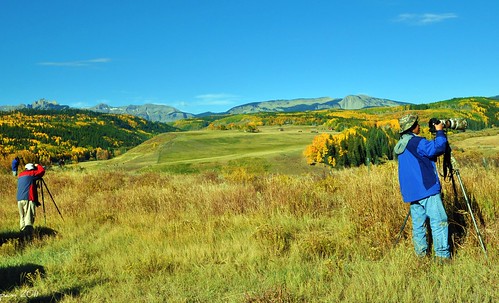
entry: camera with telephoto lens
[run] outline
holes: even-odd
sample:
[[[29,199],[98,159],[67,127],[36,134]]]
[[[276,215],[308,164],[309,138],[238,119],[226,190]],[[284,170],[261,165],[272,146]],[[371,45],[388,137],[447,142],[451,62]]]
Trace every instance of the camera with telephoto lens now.
[[[429,122],[429,128],[430,132],[434,133],[436,132],[435,125],[440,125],[438,124],[443,123],[444,129],[462,130],[464,131],[467,127],[467,120],[463,118],[453,118],[445,119],[431,118]]]

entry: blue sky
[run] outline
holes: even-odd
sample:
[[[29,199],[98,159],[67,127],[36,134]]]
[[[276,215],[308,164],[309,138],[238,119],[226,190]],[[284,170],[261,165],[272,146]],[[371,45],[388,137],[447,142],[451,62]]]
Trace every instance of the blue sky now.
[[[245,103],[281,99],[310,98],[326,96],[338,98],[353,94],[365,94],[370,96],[414,103],[427,103],[458,97],[499,95],[499,0],[349,0],[285,0],[174,0],[0,0],[0,105],[28,104],[42,98],[74,107],[88,107],[103,103],[115,106],[151,103],[168,105],[189,113],[220,112]]]

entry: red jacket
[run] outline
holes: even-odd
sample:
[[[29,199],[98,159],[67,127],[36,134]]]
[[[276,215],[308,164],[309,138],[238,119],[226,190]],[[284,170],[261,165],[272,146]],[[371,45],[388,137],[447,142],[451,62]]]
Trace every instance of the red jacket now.
[[[18,201],[23,200],[27,200],[37,202],[38,198],[36,186],[36,180],[41,179],[45,172],[45,170],[42,165],[36,165],[34,170],[26,170],[20,173],[18,177],[18,182],[17,199]]]

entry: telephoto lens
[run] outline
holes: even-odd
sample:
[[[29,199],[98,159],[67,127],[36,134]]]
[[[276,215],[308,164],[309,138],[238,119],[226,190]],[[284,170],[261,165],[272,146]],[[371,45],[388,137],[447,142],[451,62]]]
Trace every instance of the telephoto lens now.
[[[467,120],[463,118],[451,118],[444,121],[444,127],[450,129],[461,130],[465,130],[467,127]]]
[[[435,125],[441,124],[442,122],[445,129],[461,130],[465,130],[467,127],[467,120],[463,118],[451,118],[445,119],[431,118],[429,122],[429,128],[431,133],[436,132]]]

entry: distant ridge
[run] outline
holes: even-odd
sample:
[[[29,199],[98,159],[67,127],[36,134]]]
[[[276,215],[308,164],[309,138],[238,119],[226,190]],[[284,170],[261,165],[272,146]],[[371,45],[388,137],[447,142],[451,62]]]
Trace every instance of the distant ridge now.
[[[134,105],[115,107],[102,103],[92,107],[83,109],[96,112],[112,114],[127,114],[140,117],[150,121],[166,123],[184,119],[214,115],[241,114],[248,114],[260,112],[296,112],[329,109],[343,109],[347,110],[374,107],[380,107],[404,105],[409,103],[390,100],[372,97],[365,95],[350,95],[343,98],[333,98],[329,97],[311,98],[302,98],[287,100],[274,100],[259,102],[253,102],[234,107],[225,112],[216,113],[210,112],[195,114],[183,112],[171,106],[154,104]],[[66,105],[60,105],[55,101],[50,101],[43,99],[34,102],[30,105],[6,106],[0,106],[0,110],[4,111],[8,111],[27,108],[51,110],[58,110],[69,109],[70,107]]]
[[[101,113],[118,114],[127,114],[140,117],[150,121],[166,123],[184,119],[214,115],[241,114],[247,114],[261,112],[295,112],[319,110],[330,109],[343,109],[348,110],[375,107],[382,107],[404,105],[410,103],[372,97],[365,95],[350,95],[343,98],[319,97],[321,98],[302,98],[287,100],[274,100],[259,102],[253,102],[234,107],[225,112],[216,113],[208,112],[200,114],[195,114],[183,112],[173,107],[165,105],[150,104],[113,107],[103,103],[93,107],[83,109]],[[56,103],[58,102],[41,99],[34,102],[30,105],[6,106],[0,106],[0,110],[4,111],[8,111],[26,108],[53,110],[60,110],[69,109],[70,107],[66,105],[60,105]]]
[[[343,98],[333,98],[329,97],[297,99],[289,100],[278,100],[250,103],[234,107],[227,112],[231,114],[266,112],[290,112],[309,111],[327,109],[341,109],[350,110],[374,107],[379,107],[396,106],[410,104],[406,102],[402,102],[372,97],[365,95],[350,95]]]
[[[106,104],[102,103],[94,107],[88,108],[88,110],[104,113],[119,114],[128,114],[140,117],[150,121],[159,122],[172,122],[177,120],[191,118],[195,116],[195,115],[188,113],[183,112],[173,107],[164,105],[149,104],[139,105],[132,105],[117,107],[112,107]]]
[[[228,114],[244,114],[260,112],[285,112],[302,111],[323,109],[330,108],[339,108],[339,105],[333,104],[343,99],[335,99],[328,97],[321,97],[319,98],[303,98],[287,100],[274,100],[259,102],[254,102],[234,107],[227,111]]]
[[[253,102],[234,107],[225,112],[216,113],[212,112],[207,112],[199,114],[194,114],[183,112],[171,106],[150,104],[140,105],[131,105],[119,107],[113,107],[105,104],[101,104],[87,109],[103,113],[124,114],[128,114],[138,116],[151,121],[160,122],[172,122],[177,120],[214,115],[241,114],[248,114],[260,112],[294,112],[309,111],[327,109],[359,109],[373,107],[380,107],[404,105],[409,103],[371,97],[364,95],[351,95],[344,98],[333,98],[329,97],[311,98],[303,98],[288,100],[274,100],[259,102]]]
[[[21,104],[16,106],[10,105],[4,106],[0,106],[0,110],[3,111],[9,111],[23,109],[31,109],[52,110],[60,110],[69,109],[70,107],[66,105],[60,105],[55,101],[49,101],[45,99],[41,99],[37,101],[36,101],[31,104]]]

